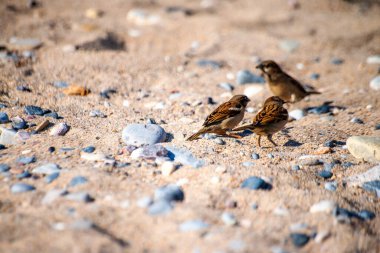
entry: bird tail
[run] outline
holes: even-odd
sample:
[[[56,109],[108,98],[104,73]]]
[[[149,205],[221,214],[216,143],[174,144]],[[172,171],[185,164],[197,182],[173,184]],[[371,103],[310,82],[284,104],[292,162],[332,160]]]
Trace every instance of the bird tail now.
[[[309,95],[316,94],[322,94],[320,92],[313,90],[311,91],[307,91],[308,96]]]
[[[185,140],[189,141],[192,141],[196,139],[202,134],[203,134],[207,132],[207,128],[203,128],[196,133],[192,135]]]
[[[252,130],[254,129],[254,125],[252,124],[246,124],[248,125],[244,125],[233,129],[232,131],[239,131],[249,129],[247,130]]]

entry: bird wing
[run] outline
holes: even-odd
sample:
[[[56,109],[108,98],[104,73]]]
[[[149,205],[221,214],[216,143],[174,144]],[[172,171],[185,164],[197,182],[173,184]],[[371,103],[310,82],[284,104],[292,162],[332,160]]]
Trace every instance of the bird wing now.
[[[285,108],[274,105],[268,105],[265,107],[256,115],[252,124],[254,126],[265,126],[271,124],[272,124],[283,121],[288,119],[288,113],[286,109]]]
[[[227,101],[219,106],[208,116],[203,124],[203,126],[207,126],[214,125],[218,124],[227,119],[231,117],[237,116],[244,108],[239,102],[233,101]]]

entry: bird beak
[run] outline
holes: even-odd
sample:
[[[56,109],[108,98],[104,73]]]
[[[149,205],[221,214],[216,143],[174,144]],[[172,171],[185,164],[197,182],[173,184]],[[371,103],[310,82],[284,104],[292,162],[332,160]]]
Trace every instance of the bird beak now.
[[[257,69],[263,70],[264,66],[261,64],[260,64],[256,66],[256,70]]]

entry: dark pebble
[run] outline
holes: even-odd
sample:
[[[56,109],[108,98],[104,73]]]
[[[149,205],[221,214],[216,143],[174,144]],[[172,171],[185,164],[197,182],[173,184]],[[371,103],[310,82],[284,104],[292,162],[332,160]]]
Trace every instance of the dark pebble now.
[[[0,103],[0,109],[8,107],[7,106],[7,105]]]
[[[31,92],[32,91],[29,87],[22,85],[20,85],[15,88],[19,91],[26,92]]]
[[[23,119],[20,117],[15,117],[14,119],[13,117],[12,124],[12,128],[15,130],[25,129],[28,128],[27,122]]]
[[[155,200],[164,200],[169,202],[176,201],[183,201],[185,197],[184,193],[181,187],[180,187],[176,185],[167,185],[156,189],[155,194]]]
[[[48,185],[49,184],[55,180],[60,176],[60,173],[59,172],[55,172],[55,173],[50,174],[45,177],[45,181]]]
[[[294,246],[298,247],[302,247],[307,244],[310,238],[308,235],[299,233],[294,233],[290,234],[290,237]]]
[[[36,161],[36,157],[34,156],[28,157],[24,157],[22,156],[18,158],[17,157],[16,161],[19,165],[20,164],[24,165],[32,163]]]
[[[348,168],[354,165],[353,163],[349,162],[345,162],[341,165],[345,168]]]
[[[354,118],[351,119],[350,122],[358,124],[364,124],[363,120],[362,120],[359,118],[354,117]]]
[[[333,140],[328,140],[330,141],[326,141],[324,144],[325,147],[329,147],[331,148],[339,146],[342,146],[346,144],[345,142]]]
[[[21,179],[28,178],[32,176],[32,175],[29,171],[26,171],[22,172],[23,173],[17,175],[16,178]]]
[[[3,112],[0,112],[0,124],[8,123],[9,122],[9,118],[7,114]]]
[[[93,146],[89,146],[82,149],[82,151],[86,153],[93,153],[95,151],[95,147]]]
[[[5,172],[10,170],[10,166],[6,164],[0,164],[0,172]]]
[[[300,170],[300,166],[298,165],[292,165],[291,169],[294,171],[296,171]]]
[[[1,144],[0,145],[0,150],[6,149],[5,145]]]
[[[74,177],[71,181],[70,180],[69,187],[73,187],[79,185],[84,184],[88,182],[87,178],[82,176],[78,176]]]
[[[374,214],[376,213],[367,210],[363,210],[359,212],[356,214],[364,220],[370,220],[374,219],[376,215]]]
[[[333,215],[339,219],[347,219],[356,218],[360,218],[357,213],[344,208],[342,208],[338,207],[334,209],[333,214]]]
[[[380,124],[376,124],[375,126],[375,130],[380,130]]]
[[[26,106],[25,105],[24,111],[26,114],[31,115],[36,115],[40,116],[44,115],[45,112],[41,107],[30,105]]]
[[[344,60],[340,58],[336,57],[333,57],[330,62],[332,63],[330,64],[339,65],[340,65],[344,63]]]
[[[60,148],[59,151],[62,152],[69,152],[75,150],[75,148],[67,147],[62,147],[64,148]]]
[[[257,160],[261,157],[258,156],[260,155],[256,153],[252,153],[251,157],[253,158],[251,159]]]
[[[100,95],[101,97],[106,99],[110,99],[110,95],[113,94],[117,93],[117,90],[113,89],[107,89],[105,90],[101,92],[100,91]]]
[[[51,154],[52,153],[56,150],[55,147],[49,147],[48,150]]]
[[[32,191],[36,189],[34,186],[28,184],[22,183],[16,183],[11,186],[11,192],[14,193],[20,193],[30,191]]]
[[[55,112],[52,112],[44,114],[44,117],[50,117],[55,119],[59,119],[61,117]]]
[[[380,192],[380,180],[376,180],[372,181],[366,182],[362,184],[362,188],[368,191],[374,192],[377,193],[375,192]]]
[[[311,79],[314,80],[318,80],[320,78],[320,74],[316,73],[312,73],[310,76]]]
[[[269,190],[273,187],[271,185],[267,183],[262,179],[258,177],[254,176],[251,176],[243,181],[241,185],[241,188],[247,188],[253,190],[263,189],[264,190]]]
[[[335,165],[335,163],[333,162],[331,163],[324,163],[324,171],[326,171],[331,172],[331,171]]]
[[[148,118],[146,122],[148,124],[157,124],[155,120],[156,119],[150,118]]]
[[[329,171],[325,170],[321,171],[318,173],[319,176],[325,179],[328,179],[332,177],[333,175],[333,173]]]
[[[212,60],[205,59],[201,59],[199,60],[198,60],[196,64],[200,67],[210,67],[214,69],[218,69],[224,66],[223,65],[221,62],[220,62]]]

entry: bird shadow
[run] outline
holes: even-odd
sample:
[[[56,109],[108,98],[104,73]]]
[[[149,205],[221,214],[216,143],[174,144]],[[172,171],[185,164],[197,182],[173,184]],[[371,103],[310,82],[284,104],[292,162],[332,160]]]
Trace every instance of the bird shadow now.
[[[333,109],[338,108],[336,109],[342,110],[346,109],[345,107],[341,106],[333,105],[334,101],[326,101],[321,105],[319,106],[307,107],[303,109],[309,113],[316,114],[321,114],[332,113],[333,111]]]
[[[291,140],[289,140],[282,146],[289,147],[298,147],[304,144],[294,140],[289,139]]]

